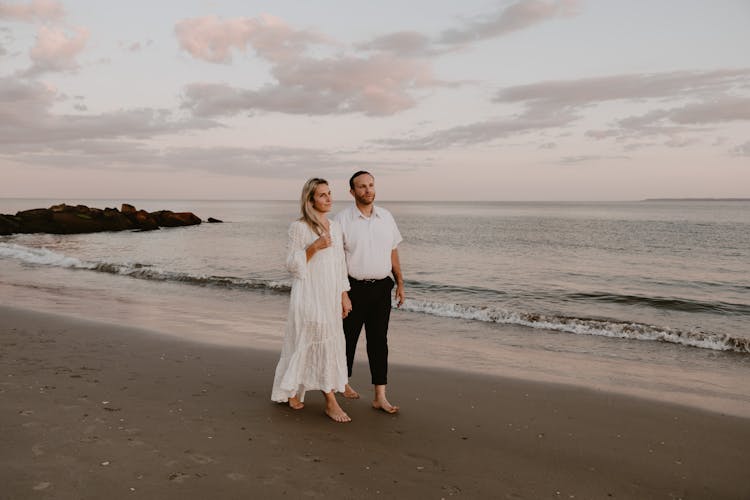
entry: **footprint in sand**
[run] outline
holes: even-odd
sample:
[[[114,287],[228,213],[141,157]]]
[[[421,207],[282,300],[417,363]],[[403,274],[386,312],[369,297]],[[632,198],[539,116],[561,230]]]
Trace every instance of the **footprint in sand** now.
[[[193,453],[189,450],[185,452],[191,460],[201,465],[204,465],[215,462],[215,460],[208,456],[197,453]]]
[[[181,483],[185,481],[185,479],[191,477],[187,474],[181,472],[177,472],[169,475],[169,480],[174,482]]]

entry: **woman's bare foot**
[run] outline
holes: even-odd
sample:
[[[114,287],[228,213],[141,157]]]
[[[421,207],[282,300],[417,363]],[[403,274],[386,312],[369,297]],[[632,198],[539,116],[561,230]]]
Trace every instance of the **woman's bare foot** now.
[[[372,402],[373,408],[378,409],[390,414],[394,414],[399,411],[399,407],[392,405],[384,398],[377,399]]]
[[[327,406],[325,412],[330,418],[336,422],[342,423],[351,422],[351,419],[346,412],[344,412],[342,408],[337,404],[334,408]]]
[[[303,408],[304,408],[304,403],[303,403],[295,396],[288,398],[288,403],[289,407],[295,410],[299,410]]]
[[[351,418],[343,410],[339,405],[336,399],[335,395],[333,391],[328,393],[324,393],[326,400],[326,408],[325,413],[333,420],[340,423],[350,422]]]
[[[347,383],[345,386],[345,391],[342,393],[345,398],[352,399],[359,399],[360,397],[359,393],[357,392]]]

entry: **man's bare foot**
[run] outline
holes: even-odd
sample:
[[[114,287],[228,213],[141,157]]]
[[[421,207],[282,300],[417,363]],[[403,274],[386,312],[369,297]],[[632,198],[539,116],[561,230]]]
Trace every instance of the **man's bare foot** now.
[[[336,422],[343,423],[350,422],[351,418],[343,410],[337,403],[333,404],[327,404],[325,412],[330,418]]]
[[[390,414],[394,414],[399,411],[399,407],[392,405],[384,397],[379,399],[375,399],[372,403],[373,408],[378,409]]]
[[[304,408],[304,403],[303,403],[296,397],[291,397],[288,399],[288,403],[289,407],[295,410],[299,410],[303,408]]]
[[[357,392],[347,383],[345,386],[345,391],[342,393],[345,398],[352,399],[359,399],[360,397],[359,393]]]

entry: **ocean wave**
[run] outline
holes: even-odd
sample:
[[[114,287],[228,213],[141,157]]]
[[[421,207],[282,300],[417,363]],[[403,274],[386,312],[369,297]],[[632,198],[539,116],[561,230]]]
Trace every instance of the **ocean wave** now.
[[[628,294],[596,293],[575,293],[566,295],[569,299],[604,302],[631,305],[646,306],[658,309],[664,309],[689,312],[705,312],[725,314],[750,315],[750,305],[745,304],[714,301],[704,301],[672,297],[647,296]]]
[[[137,263],[119,263],[86,261],[63,255],[45,248],[35,248],[9,243],[0,243],[0,258],[11,258],[32,264],[87,270],[148,280],[170,282],[178,282],[201,286],[212,286],[243,289],[265,289],[274,291],[287,292],[291,290],[291,283],[283,281],[208,275],[179,272],[162,269],[149,264]]]
[[[502,310],[494,308],[469,306],[452,303],[445,303],[407,299],[401,308],[405,310],[438,316],[494,323],[516,325],[575,334],[639,340],[658,341],[720,351],[729,351],[750,354],[750,340],[727,335],[694,331],[686,331],[632,322],[624,322],[587,318],[579,318]]]
[[[0,243],[0,258],[11,258],[21,260],[28,263],[42,265],[70,268],[90,269],[91,267],[82,261],[78,259],[54,252],[44,248],[38,248],[28,247],[11,243]]]
[[[407,311],[444,317],[503,324],[517,325],[566,333],[664,342],[720,351],[731,351],[745,354],[750,353],[750,340],[721,334],[682,330],[631,322],[537,314],[530,312],[507,311],[490,307],[478,307],[452,303],[407,299],[401,309]],[[43,248],[36,248],[10,243],[0,242],[0,258],[11,258],[32,264],[93,271],[155,281],[176,282],[199,286],[212,286],[225,288],[263,290],[286,293],[291,290],[291,281],[225,276],[199,275],[162,269],[149,264],[135,263],[91,262],[71,257]],[[482,288],[441,286],[444,292],[485,292]],[[434,288],[434,284],[422,284],[424,288]],[[421,284],[409,282],[410,286]]]

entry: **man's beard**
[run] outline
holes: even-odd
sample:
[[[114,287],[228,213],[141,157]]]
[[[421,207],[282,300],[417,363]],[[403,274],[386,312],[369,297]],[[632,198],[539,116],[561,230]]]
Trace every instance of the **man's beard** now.
[[[358,204],[363,205],[369,205],[373,203],[374,203],[375,197],[373,196],[371,200],[366,199],[368,198],[362,197],[355,197],[356,200]]]

